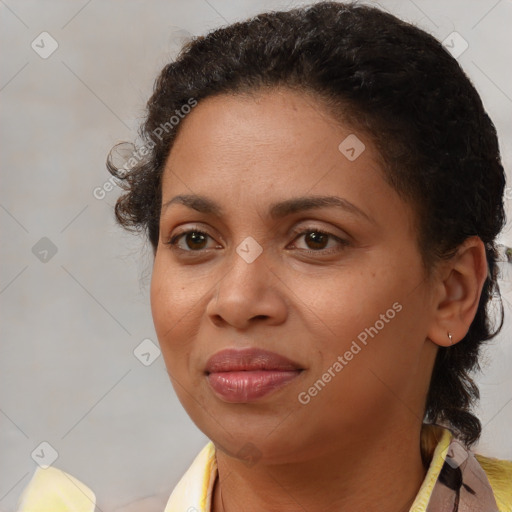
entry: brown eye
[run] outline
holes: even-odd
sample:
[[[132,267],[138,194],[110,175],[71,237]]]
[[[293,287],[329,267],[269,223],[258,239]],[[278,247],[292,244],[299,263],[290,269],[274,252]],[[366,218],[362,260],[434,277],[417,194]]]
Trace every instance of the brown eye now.
[[[313,245],[312,249],[321,249],[325,248],[325,244],[328,243],[329,237],[330,236],[323,233],[315,232],[309,232],[305,237],[305,243]]]
[[[295,232],[297,239],[304,236],[304,241],[307,247],[308,248],[300,250],[311,253],[322,253],[327,254],[335,252],[338,252],[347,246],[349,242],[329,233],[317,228],[311,227]],[[335,242],[334,247],[327,248],[326,246],[331,238]]]
[[[196,230],[188,230],[173,236],[170,240],[165,243],[177,249],[189,252],[196,252],[205,249],[205,245],[208,237],[210,238],[208,234],[202,231]],[[183,238],[184,242],[186,248],[178,245],[179,240]]]

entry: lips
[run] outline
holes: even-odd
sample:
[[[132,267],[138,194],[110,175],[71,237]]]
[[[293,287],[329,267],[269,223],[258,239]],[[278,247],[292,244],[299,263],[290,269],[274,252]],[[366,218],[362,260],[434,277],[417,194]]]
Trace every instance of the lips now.
[[[205,369],[206,373],[230,372],[243,371],[254,371],[261,370],[265,371],[276,370],[292,370],[302,370],[300,365],[285,357],[272,352],[260,349],[227,349],[214,354],[208,361]]]
[[[251,402],[259,399],[284,386],[297,377],[303,370],[299,364],[281,355],[264,350],[251,348],[252,349],[229,349],[218,352],[208,360],[205,370],[209,384],[218,397],[227,402],[237,403]]]

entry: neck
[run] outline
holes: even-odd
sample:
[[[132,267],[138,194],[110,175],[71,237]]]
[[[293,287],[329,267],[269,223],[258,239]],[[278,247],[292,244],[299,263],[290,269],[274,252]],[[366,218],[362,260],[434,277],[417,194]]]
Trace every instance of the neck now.
[[[218,477],[213,494],[213,512],[232,512],[242,510],[246,512],[300,512],[318,510],[333,512],[408,512],[424,479],[426,472],[420,448],[420,427],[408,427],[382,429],[371,437],[358,435],[359,441],[352,439],[313,458],[292,464],[272,464],[258,461],[252,468],[218,450],[217,455]]]

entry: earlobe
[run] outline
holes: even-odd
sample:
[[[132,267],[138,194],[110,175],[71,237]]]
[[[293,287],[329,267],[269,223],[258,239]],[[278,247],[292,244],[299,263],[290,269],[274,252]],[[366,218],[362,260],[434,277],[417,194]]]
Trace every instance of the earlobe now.
[[[445,265],[443,276],[438,283],[440,292],[434,306],[436,308],[428,336],[431,341],[441,346],[450,346],[462,340],[468,331],[477,311],[483,286],[488,275],[485,247],[481,239],[477,235],[467,239],[459,248],[457,252]]]

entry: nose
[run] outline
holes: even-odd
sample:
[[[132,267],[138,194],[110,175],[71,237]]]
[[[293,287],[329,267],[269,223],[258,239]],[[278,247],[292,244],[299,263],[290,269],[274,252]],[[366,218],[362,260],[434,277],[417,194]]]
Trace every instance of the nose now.
[[[228,257],[227,270],[213,288],[212,297],[207,306],[206,312],[211,321],[217,326],[229,325],[240,330],[247,329],[252,323],[263,320],[266,324],[277,325],[285,321],[287,310],[287,302],[284,295],[287,289],[275,270],[271,268],[269,260],[264,250],[255,240],[248,237]]]

